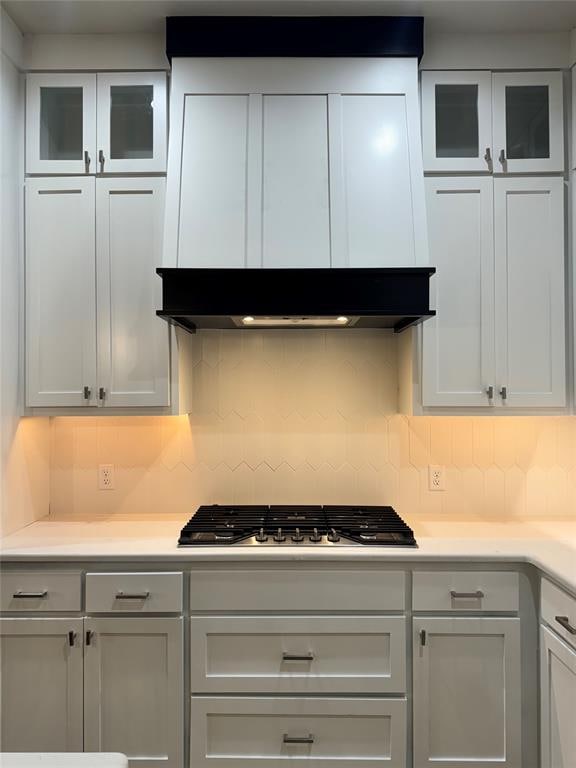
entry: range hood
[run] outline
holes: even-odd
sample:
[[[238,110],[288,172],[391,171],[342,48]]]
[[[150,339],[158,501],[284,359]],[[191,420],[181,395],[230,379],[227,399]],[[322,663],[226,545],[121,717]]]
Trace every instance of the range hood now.
[[[432,267],[407,267],[403,268],[224,269],[186,268],[158,268],[157,272],[162,278],[162,309],[157,311],[157,315],[191,333],[199,329],[252,329],[369,328],[392,329],[397,333],[436,314],[429,306],[429,279],[436,270]]]

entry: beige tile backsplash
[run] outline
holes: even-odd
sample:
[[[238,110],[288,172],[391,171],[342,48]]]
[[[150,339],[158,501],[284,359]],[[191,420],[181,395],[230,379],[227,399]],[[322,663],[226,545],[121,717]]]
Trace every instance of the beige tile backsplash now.
[[[334,332],[214,332],[199,334],[194,340],[193,412],[187,417],[55,418],[51,426],[51,514],[59,516],[174,513],[188,515],[201,503],[336,503],[393,504],[399,512],[460,517],[481,516],[576,516],[576,417],[406,417],[397,413],[396,339],[375,331],[342,331]],[[97,464],[114,463],[116,470],[116,490],[97,490]],[[446,491],[428,491],[428,464],[440,464],[446,468]]]

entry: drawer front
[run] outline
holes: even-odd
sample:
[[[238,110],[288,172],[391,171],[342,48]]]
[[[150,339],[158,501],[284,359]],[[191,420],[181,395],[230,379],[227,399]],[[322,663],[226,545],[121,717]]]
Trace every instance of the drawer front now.
[[[542,579],[541,586],[541,616],[548,625],[569,644],[576,648],[576,598],[572,597],[546,579]]]
[[[359,611],[371,610],[378,611],[405,610],[405,573],[392,571],[337,569],[308,570],[299,568],[298,570],[246,570],[238,571],[200,570],[191,572],[190,597],[190,607],[192,611],[204,612],[215,611]]]
[[[0,610],[24,612],[81,611],[81,574],[76,572],[27,571],[25,572],[4,572],[0,578]]]
[[[499,611],[516,612],[519,608],[519,582],[517,573],[505,572],[444,571],[442,572],[415,572],[413,576],[413,611],[437,611],[448,612],[471,611],[485,611],[490,612]]]
[[[86,578],[86,611],[93,613],[178,613],[182,611],[183,603],[183,576],[181,572],[154,573],[87,573]]]
[[[191,617],[191,688],[193,693],[279,693],[403,693],[405,689],[405,617],[274,617]]]
[[[191,764],[196,768],[210,766],[214,768],[252,768],[256,764],[262,768],[277,768],[296,763],[316,768],[335,768],[344,765],[348,768],[406,768],[406,699],[358,699],[226,698],[192,697],[191,716]]]

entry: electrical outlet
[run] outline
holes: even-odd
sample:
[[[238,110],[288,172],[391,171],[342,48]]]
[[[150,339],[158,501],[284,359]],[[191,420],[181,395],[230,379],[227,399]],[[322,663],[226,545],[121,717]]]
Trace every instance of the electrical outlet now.
[[[98,468],[98,486],[100,490],[113,490],[115,486],[114,465],[112,464],[101,464]]]
[[[430,491],[441,491],[445,490],[445,470],[443,466],[429,465],[428,470],[428,486]]]

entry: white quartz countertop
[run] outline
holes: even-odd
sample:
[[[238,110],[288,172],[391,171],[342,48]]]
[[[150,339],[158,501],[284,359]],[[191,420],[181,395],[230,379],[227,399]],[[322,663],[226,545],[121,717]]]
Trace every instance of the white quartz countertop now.
[[[576,595],[576,520],[550,520],[538,519],[507,521],[479,520],[462,521],[415,518],[405,515],[406,522],[413,528],[418,548],[354,546],[316,547],[294,546],[268,547],[177,547],[178,534],[186,520],[172,517],[164,520],[137,519],[53,520],[46,518],[0,540],[0,559],[5,562],[108,561],[172,562],[280,562],[293,561],[419,562],[446,561],[450,562],[525,563],[532,564]]]

